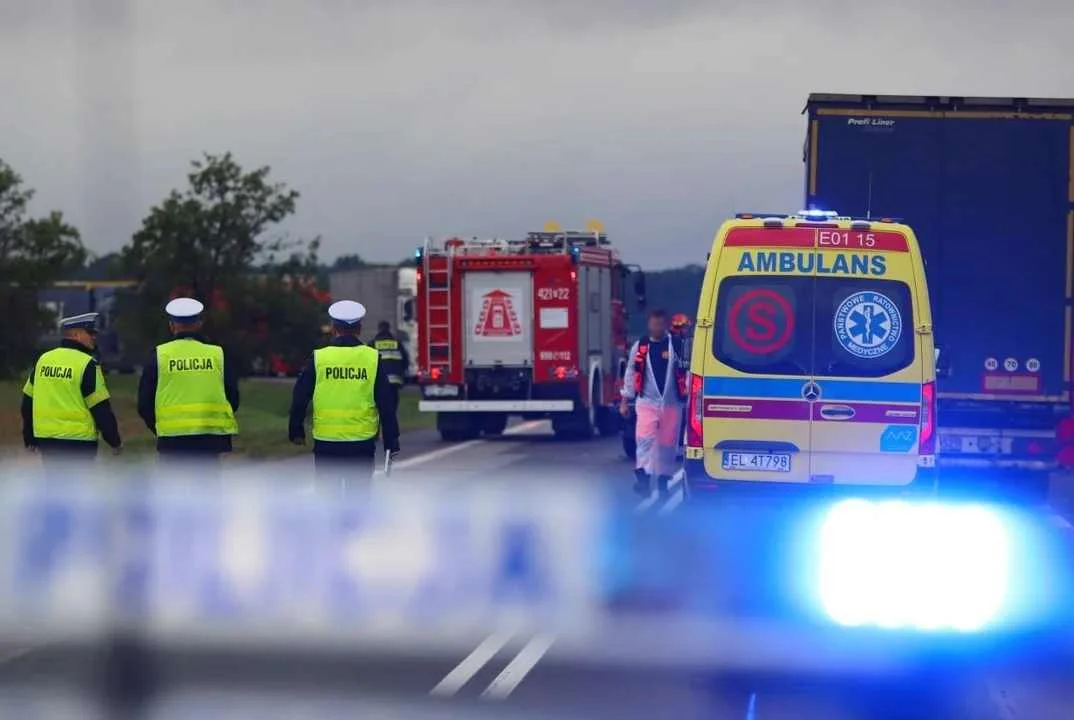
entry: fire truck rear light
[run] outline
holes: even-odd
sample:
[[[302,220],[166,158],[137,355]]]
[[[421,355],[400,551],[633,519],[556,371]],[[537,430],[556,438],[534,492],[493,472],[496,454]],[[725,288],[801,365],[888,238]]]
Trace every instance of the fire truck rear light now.
[[[552,374],[555,379],[560,380],[574,379],[578,377],[578,370],[575,368],[569,368],[565,366],[557,366],[552,370]]]
[[[696,375],[691,375],[688,403],[688,422],[686,444],[691,447],[701,447],[703,443],[703,377]]]
[[[440,368],[432,368],[430,371],[430,376],[433,381],[439,381],[442,373]]]

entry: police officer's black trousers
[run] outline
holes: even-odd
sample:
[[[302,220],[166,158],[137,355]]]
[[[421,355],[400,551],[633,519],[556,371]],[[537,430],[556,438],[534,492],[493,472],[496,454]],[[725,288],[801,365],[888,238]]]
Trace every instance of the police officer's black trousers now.
[[[157,463],[157,474],[168,480],[187,482],[211,483],[219,481],[221,472],[220,453],[215,452],[168,450],[158,450]]]
[[[344,456],[314,453],[315,477],[318,492],[337,494],[347,494],[364,493],[370,489],[375,465],[376,454],[374,446],[368,454],[357,454]]]
[[[97,455],[97,445],[87,443],[85,448],[73,448],[69,446],[53,448],[43,447],[39,448],[44,474],[51,481],[60,481],[88,479],[88,475],[94,471],[94,465]]]
[[[397,414],[400,402],[400,397],[403,390],[403,385],[399,384],[393,384],[394,393],[393,396],[393,409]]]

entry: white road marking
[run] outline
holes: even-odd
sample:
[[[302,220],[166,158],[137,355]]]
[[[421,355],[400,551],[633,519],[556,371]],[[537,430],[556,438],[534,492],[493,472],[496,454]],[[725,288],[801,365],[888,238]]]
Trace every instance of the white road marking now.
[[[684,475],[684,470],[679,469],[672,477],[667,485],[672,494],[667,501],[665,508],[671,504],[671,509],[666,511],[662,508],[661,512],[669,513],[683,501],[683,493],[681,489],[677,494],[673,490],[683,481]],[[650,496],[640,501],[635,509],[635,513],[641,514],[649,510],[660,498],[659,494],[654,491]]]
[[[663,507],[659,510],[659,514],[664,515],[670,514],[672,512],[684,501],[684,492],[680,489],[679,491],[671,495],[671,496]]]
[[[403,470],[430,462],[459,452],[466,449],[489,442],[483,438],[479,438],[424,453],[392,464],[392,470]],[[531,421],[518,424],[506,429],[503,435],[514,435],[525,434],[539,427],[542,421]]]
[[[1064,530],[1070,530],[1074,529],[1074,524],[1064,517],[1058,514],[1052,514],[1050,517],[1052,524]]]
[[[642,500],[635,509],[635,513],[643,513],[649,509],[659,498],[659,495],[654,491],[650,496]]]
[[[491,635],[453,669],[430,691],[430,695],[438,697],[452,697],[503,648],[514,634],[502,631]]]
[[[756,692],[751,692],[748,702],[745,720],[755,720],[756,716],[756,703],[757,697]]]
[[[507,666],[490,684],[481,697],[486,699],[501,700],[507,698],[537,664],[554,642],[554,637],[549,635],[537,635],[526,644],[518,654]]]

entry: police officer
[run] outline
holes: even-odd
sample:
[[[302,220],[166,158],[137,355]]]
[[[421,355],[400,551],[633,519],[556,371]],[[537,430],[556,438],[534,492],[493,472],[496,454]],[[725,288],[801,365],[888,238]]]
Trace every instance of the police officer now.
[[[96,346],[98,313],[88,313],[62,319],[60,323],[63,338],[59,347],[41,354],[24,387],[21,408],[24,444],[31,451],[40,451],[46,466],[55,466],[66,460],[91,460],[96,457],[99,435],[118,455],[122,448],[117,422],[109,401],[110,396],[100,366],[93,356]]]
[[[329,345],[316,350],[299,375],[294,388],[289,420],[289,439],[294,444],[306,444],[304,423],[311,401],[313,446],[316,474],[322,487],[342,484],[345,488],[350,478],[360,482],[371,479],[375,463],[377,434],[381,434],[387,451],[393,455],[399,452],[399,427],[395,409],[396,393],[375,349],[358,340],[365,309],[360,303],[343,299],[330,306],[333,339]]]
[[[389,323],[381,320],[378,325],[378,331],[373,340],[373,346],[379,353],[381,365],[388,377],[389,382],[396,390],[395,410],[398,411],[398,394],[402,389],[405,382],[406,371],[409,366],[409,358],[405,348],[391,333]]]
[[[192,460],[216,464],[221,454],[232,451],[232,437],[239,432],[235,414],[239,406],[238,376],[234,364],[228,361],[222,347],[208,343],[201,334],[203,303],[191,298],[176,298],[165,306],[173,339],[158,346],[143,370],[138,391],[138,412],[149,430],[155,434],[158,454],[161,458]]]

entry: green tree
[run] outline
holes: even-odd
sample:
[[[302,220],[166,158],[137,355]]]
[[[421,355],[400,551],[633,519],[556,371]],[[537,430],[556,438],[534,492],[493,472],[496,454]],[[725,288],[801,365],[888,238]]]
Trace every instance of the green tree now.
[[[256,311],[267,292],[284,295],[276,301],[302,303],[299,294],[282,292],[282,273],[273,269],[315,260],[319,241],[293,241],[272,230],[295,211],[299,193],[271,180],[269,166],[246,172],[229,152],[222,155],[207,154],[193,164],[185,191],[174,190],[158,205],[152,208],[122,254],[123,269],[139,282],[138,290],[121,298],[118,325],[128,348],[142,354],[167,336],[162,308],[169,298],[181,293],[201,299],[207,306],[207,333],[230,349],[244,365],[261,352],[279,328],[271,326],[267,334],[253,331],[258,325]],[[290,253],[290,258],[281,262],[277,259]]]
[[[8,377],[23,372],[33,360],[38,348],[38,339],[56,319],[38,305],[37,292],[52,282],[67,275],[84,264],[86,256],[78,231],[64,220],[62,213],[54,211],[41,218],[27,218],[28,205],[34,193],[23,185],[23,179],[7,164],[0,159],[0,312],[4,318],[0,326],[0,376]]]
[[[114,281],[128,279],[128,275],[124,267],[122,255],[116,251],[102,255],[91,254],[83,267],[73,272],[68,279],[73,280]]]

